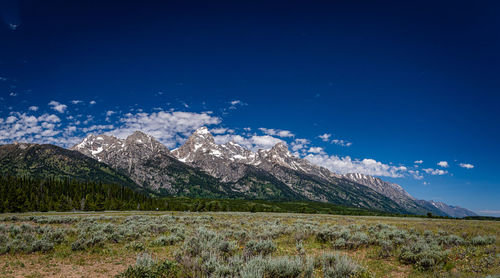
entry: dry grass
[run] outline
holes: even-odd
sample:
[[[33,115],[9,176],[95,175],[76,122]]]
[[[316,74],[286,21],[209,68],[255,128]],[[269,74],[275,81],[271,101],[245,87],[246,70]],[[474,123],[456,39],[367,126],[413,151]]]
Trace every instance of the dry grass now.
[[[423,235],[427,231],[437,238],[439,231],[459,236],[469,242],[471,238],[479,235],[500,237],[500,221],[450,220],[414,218],[289,214],[255,213],[193,213],[171,212],[101,212],[97,213],[37,213],[15,214],[19,219],[14,221],[8,218],[11,214],[0,215],[0,225],[20,225],[24,223],[34,226],[47,226],[67,229],[67,233],[63,242],[55,245],[53,250],[29,253],[18,251],[11,251],[0,256],[0,277],[113,277],[122,272],[135,263],[137,254],[146,251],[150,253],[159,260],[167,259],[176,261],[175,253],[181,251],[186,238],[193,234],[199,226],[214,231],[235,244],[238,249],[234,252],[243,254],[246,242],[252,239],[269,238],[277,247],[271,256],[300,256],[296,243],[300,241],[306,256],[319,257],[327,253],[340,253],[348,256],[364,268],[374,277],[484,277],[488,275],[500,273],[499,239],[492,244],[476,246],[466,243],[445,248],[449,253],[445,262],[425,270],[410,264],[404,264],[398,257],[401,251],[402,245],[397,245],[388,258],[379,257],[380,247],[376,244],[363,244],[355,248],[335,249],[332,242],[320,242],[316,235],[321,228],[338,226],[349,227],[353,232],[357,229],[370,235],[368,229],[379,224],[389,225],[402,231],[409,231],[417,235]],[[82,250],[74,251],[70,246],[82,236],[78,232],[83,222],[87,228],[110,223],[112,229],[130,229],[131,235],[147,225],[151,230],[144,231],[136,235],[125,236],[118,240],[105,240],[102,244],[90,245]],[[54,219],[62,217],[77,217],[76,221],[69,223],[40,223],[30,220],[30,216],[37,218],[44,216]],[[173,234],[183,235],[184,239],[161,246],[150,244],[161,235],[168,237]],[[313,277],[322,277],[322,269],[315,269]],[[88,234],[99,234],[105,232],[95,231]]]

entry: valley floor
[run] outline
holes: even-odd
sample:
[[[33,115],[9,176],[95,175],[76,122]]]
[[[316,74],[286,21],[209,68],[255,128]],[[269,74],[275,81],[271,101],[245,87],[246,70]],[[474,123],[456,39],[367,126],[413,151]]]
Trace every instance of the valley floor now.
[[[365,216],[349,216],[305,214],[251,213],[222,212],[216,213],[158,212],[132,212],[128,212],[0,214],[0,277],[128,277],[484,277],[500,273],[500,257],[499,253],[500,221],[459,220]]]

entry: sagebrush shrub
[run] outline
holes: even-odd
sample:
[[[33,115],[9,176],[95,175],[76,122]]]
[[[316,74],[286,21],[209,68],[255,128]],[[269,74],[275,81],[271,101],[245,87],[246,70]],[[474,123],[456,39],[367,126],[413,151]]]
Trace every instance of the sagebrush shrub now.
[[[247,243],[245,247],[245,254],[253,256],[259,255],[264,256],[268,255],[272,253],[277,249],[274,243],[270,240],[264,240],[258,241],[252,240],[248,242]]]
[[[402,247],[401,252],[399,258],[403,263],[415,265],[418,268],[424,269],[428,269],[433,267],[441,263],[443,263],[447,260],[448,252],[441,249],[440,245],[434,244],[430,244],[426,242],[421,240]]]

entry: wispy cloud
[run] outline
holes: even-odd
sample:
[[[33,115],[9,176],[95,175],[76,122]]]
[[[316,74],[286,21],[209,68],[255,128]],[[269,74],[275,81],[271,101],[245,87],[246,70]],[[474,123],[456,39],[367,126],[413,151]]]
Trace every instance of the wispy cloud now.
[[[119,118],[120,125],[108,133],[123,138],[131,134],[136,130],[140,130],[155,137],[161,142],[170,148],[176,147],[179,143],[183,143],[188,136],[192,134],[193,131],[202,126],[209,126],[221,123],[221,118],[212,115],[208,112],[194,113],[196,112],[167,111],[161,111],[149,113],[141,112],[136,114],[128,113]]]
[[[417,160],[413,162],[416,164],[422,164],[423,162],[423,160]]]
[[[370,158],[360,159],[353,159],[349,156],[341,157],[335,155],[321,154],[308,154],[305,158],[314,164],[322,166],[336,173],[344,174],[349,173],[359,173],[376,176],[397,177],[403,177],[408,169],[404,166],[396,166],[385,164]]]
[[[347,141],[339,139],[334,139],[333,138],[332,143],[342,146],[348,147],[352,145],[352,142]]]
[[[318,136],[322,141],[327,142],[328,142],[330,138],[332,135],[328,133],[324,133],[324,134]]]
[[[324,134],[317,136],[324,142],[330,142],[330,143],[345,147],[348,147],[352,145],[352,142],[350,142],[346,140],[341,139],[337,139],[335,138],[330,140],[330,139],[332,136],[332,134],[328,133],[324,133]]]
[[[31,111],[38,111],[39,107],[37,106],[30,106],[28,109]]]
[[[50,101],[48,105],[50,106],[50,108],[60,113],[64,113],[66,111],[67,107],[67,105],[63,104],[53,100],[54,101]]]
[[[291,131],[287,130],[273,129],[263,128],[259,128],[259,130],[265,134],[273,136],[283,137],[282,138],[294,137],[294,135]]]
[[[307,152],[311,153],[320,154],[324,154],[324,151],[322,147],[310,147]]]
[[[270,149],[275,145],[280,142],[285,142],[278,138],[267,135],[260,136],[258,135],[245,136],[234,134],[227,134],[225,135],[218,135],[214,136],[216,143],[221,144],[226,143],[232,141],[250,150],[255,151],[262,149]]]
[[[471,164],[467,163],[460,163],[459,166],[463,168],[469,169],[473,169],[475,166]]]
[[[431,175],[444,175],[448,173],[448,171],[440,169],[425,168],[427,169],[423,169],[424,172]]]
[[[233,110],[236,109],[237,109],[238,106],[245,106],[248,104],[246,103],[245,103],[240,100],[233,100],[228,103],[230,104],[229,109]]]

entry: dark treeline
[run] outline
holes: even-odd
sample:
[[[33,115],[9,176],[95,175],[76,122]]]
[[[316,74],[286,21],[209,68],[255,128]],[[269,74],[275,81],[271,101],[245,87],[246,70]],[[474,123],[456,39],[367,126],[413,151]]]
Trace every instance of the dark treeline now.
[[[256,200],[226,199],[211,199],[180,197],[157,198],[144,191],[137,191],[125,186],[113,184],[106,184],[98,182],[82,182],[68,179],[64,180],[48,178],[42,179],[8,176],[0,176],[0,213],[8,212],[51,211],[91,211],[114,210],[156,210],[204,212],[209,211],[262,212],[298,213],[356,215],[415,217],[450,218],[430,215],[409,215],[395,214],[352,207],[348,207],[327,203],[307,201],[278,201]],[[487,220],[499,220],[492,217],[468,217],[464,219]]]
[[[81,182],[73,180],[44,179],[22,178],[10,176],[0,176],[0,212],[55,211],[65,211],[82,210],[89,211],[112,210],[152,210],[159,208],[165,209],[163,200],[151,198],[142,193],[137,192],[129,188],[120,185],[96,183],[92,182]]]
[[[68,179],[64,180],[51,178],[39,179],[24,177],[0,176],[0,212],[57,211],[91,211],[114,210],[159,210],[182,211],[232,211],[265,212],[314,213],[360,215],[391,215],[386,213],[342,206],[326,203],[297,201],[283,202],[256,200],[210,199],[179,197],[159,198],[152,197],[144,192],[138,192],[128,187],[119,185],[90,182],[82,182]]]

